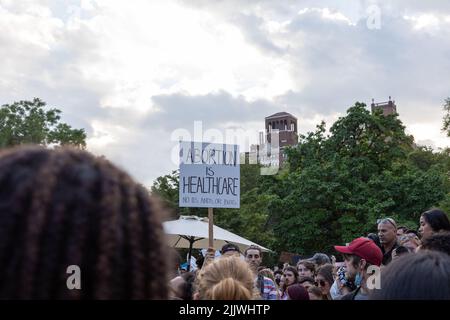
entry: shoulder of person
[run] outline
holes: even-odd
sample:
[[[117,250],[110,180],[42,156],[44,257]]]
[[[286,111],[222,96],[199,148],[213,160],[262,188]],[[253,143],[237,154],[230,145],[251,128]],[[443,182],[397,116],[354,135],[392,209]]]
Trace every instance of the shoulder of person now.
[[[342,296],[340,299],[341,300],[354,300],[355,298],[355,297],[360,289],[361,288],[358,288],[353,291],[347,294]]]
[[[353,292],[349,293],[341,297],[339,300],[353,300]]]

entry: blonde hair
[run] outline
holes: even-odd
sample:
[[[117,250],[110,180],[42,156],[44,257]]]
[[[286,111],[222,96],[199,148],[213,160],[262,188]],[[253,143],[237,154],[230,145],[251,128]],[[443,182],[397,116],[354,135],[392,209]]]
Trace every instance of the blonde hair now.
[[[254,275],[246,262],[236,257],[229,257],[225,258],[219,259],[210,264],[199,273],[197,285],[199,298],[203,300],[251,300],[254,296]]]

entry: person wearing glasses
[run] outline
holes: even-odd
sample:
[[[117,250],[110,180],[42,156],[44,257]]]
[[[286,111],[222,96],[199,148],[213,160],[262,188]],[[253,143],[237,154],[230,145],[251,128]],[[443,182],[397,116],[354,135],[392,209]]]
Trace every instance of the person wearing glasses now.
[[[420,240],[416,234],[411,232],[408,229],[407,233],[406,233],[399,238],[399,244],[400,246],[404,246],[406,248],[411,252],[416,252],[417,248],[421,245],[421,241]]]
[[[334,281],[333,274],[334,268],[332,264],[324,264],[317,270],[316,283],[317,286],[321,289],[323,298],[325,300],[332,300],[332,298],[330,293],[331,285],[332,287]]]
[[[382,253],[383,253],[383,257],[382,264],[385,266],[391,262],[392,258],[392,251],[398,246],[397,239],[397,226],[395,222],[392,218],[384,218],[377,221],[378,225],[378,235],[380,240]]]

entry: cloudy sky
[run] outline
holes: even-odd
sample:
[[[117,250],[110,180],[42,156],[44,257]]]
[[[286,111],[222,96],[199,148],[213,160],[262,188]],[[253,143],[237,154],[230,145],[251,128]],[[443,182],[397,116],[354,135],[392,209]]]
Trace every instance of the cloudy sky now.
[[[237,141],[243,146],[257,140],[257,131],[263,129],[265,116],[282,111],[290,112],[298,118],[299,132],[306,133],[323,119],[330,125],[355,102],[385,101],[392,95],[401,119],[418,142],[438,147],[450,147],[450,140],[441,132],[443,100],[450,95],[450,1],[395,0],[389,1],[348,0],[342,1],[273,1],[132,0],[0,0],[0,104],[38,97],[63,111],[63,120],[75,127],[87,129],[89,151],[109,157],[143,183],[150,186],[155,178],[177,168],[171,159],[179,137],[198,139],[202,134],[207,139],[221,134],[228,143],[236,132],[248,139]]]

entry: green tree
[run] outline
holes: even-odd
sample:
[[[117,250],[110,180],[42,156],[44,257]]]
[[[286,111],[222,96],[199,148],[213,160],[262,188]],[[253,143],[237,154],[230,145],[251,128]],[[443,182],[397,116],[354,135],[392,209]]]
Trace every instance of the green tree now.
[[[177,219],[181,215],[194,215],[202,217],[207,217],[207,209],[203,208],[179,207],[179,170],[175,170],[170,174],[161,176],[156,179],[151,187],[151,193],[159,197],[162,201],[165,206],[170,212],[170,217],[168,218]]]
[[[445,111],[443,122],[443,131],[445,131],[450,138],[450,97],[448,98],[446,98],[444,105],[444,113]]]
[[[355,238],[375,231],[377,218],[389,216],[410,228],[417,228],[420,214],[433,206],[440,206],[445,210],[450,209],[450,148],[436,152],[431,149],[415,146],[412,137],[405,134],[404,127],[397,115],[384,116],[379,112],[371,114],[363,103],[356,103],[347,110],[346,116],[339,119],[332,125],[327,135],[324,121],[320,123],[315,131],[299,137],[298,145],[287,150],[288,165],[276,175],[260,176],[259,167],[254,165],[241,165],[241,207],[237,209],[215,209],[215,223],[220,226],[279,252],[286,251],[307,255],[317,252],[337,254],[331,245],[346,243]],[[160,178],[152,190],[178,207],[178,180],[167,177]]]
[[[0,109],[0,148],[24,144],[34,144],[47,145],[51,144],[60,145],[72,145],[81,148],[86,148],[86,135],[84,129],[73,129],[70,125],[60,122],[61,116],[61,111],[54,108],[46,110],[46,103],[36,97],[31,101],[21,101],[8,104],[2,105]]]
[[[444,201],[449,191],[448,180],[444,166],[445,161],[427,150],[415,151],[412,137],[406,135],[402,124],[397,115],[383,116],[379,111],[372,115],[363,103],[358,103],[348,109],[346,116],[339,119],[331,127],[329,136],[325,136],[325,124],[321,123],[315,132],[300,136],[300,141],[297,146],[288,150],[288,160],[290,164],[290,172],[280,179],[272,179],[271,190],[279,196],[270,203],[270,217],[277,242],[276,248],[306,255],[319,251],[334,253],[332,245],[348,242],[354,238],[375,231],[377,218],[388,216],[394,217],[400,223],[415,227],[421,212]]]

